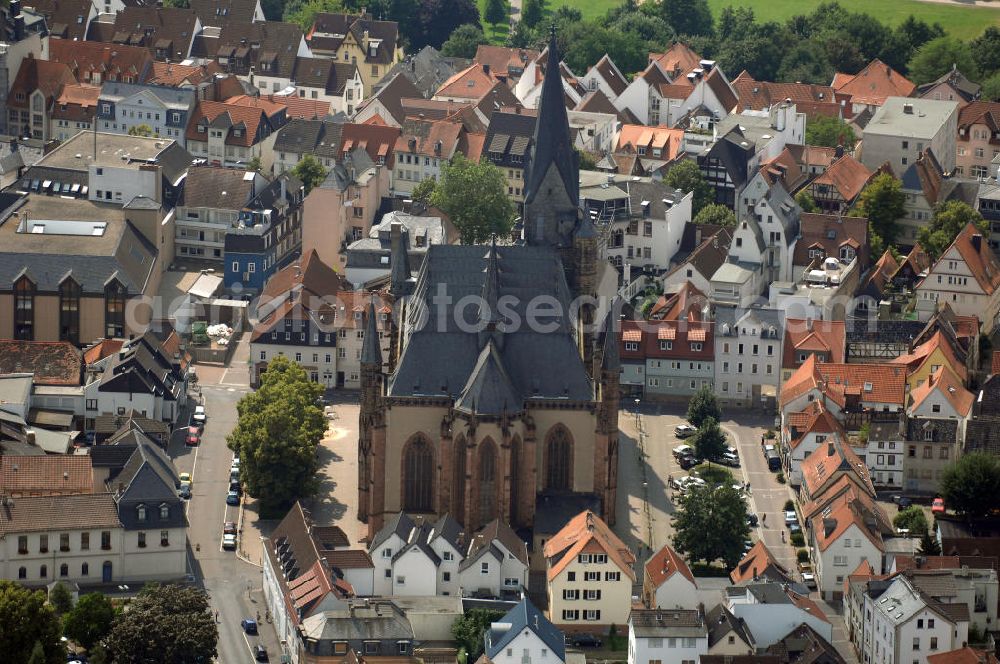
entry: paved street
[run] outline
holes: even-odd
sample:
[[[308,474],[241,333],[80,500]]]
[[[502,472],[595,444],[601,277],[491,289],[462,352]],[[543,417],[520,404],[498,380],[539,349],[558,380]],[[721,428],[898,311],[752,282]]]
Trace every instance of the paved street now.
[[[225,504],[232,454],[226,446],[225,438],[236,424],[236,403],[247,391],[246,348],[237,348],[229,368],[198,365],[197,372],[208,417],[200,447],[186,448],[180,435],[175,435],[169,450],[179,472],[191,472],[193,479],[193,497],[188,503],[189,566],[196,579],[209,593],[212,606],[219,612],[218,661],[226,664],[254,661],[250,648],[260,640],[267,648],[275,662],[281,651],[274,632],[269,624],[261,624],[260,637],[246,637],[240,627],[240,620],[245,617],[266,616],[260,594],[261,572],[259,567],[242,561],[232,552],[221,549],[222,530],[224,521],[240,521],[240,508]],[[254,529],[243,522],[242,536],[255,540],[247,543],[258,553],[252,560],[259,561],[260,543]],[[248,591],[251,587],[255,589],[251,598]]]

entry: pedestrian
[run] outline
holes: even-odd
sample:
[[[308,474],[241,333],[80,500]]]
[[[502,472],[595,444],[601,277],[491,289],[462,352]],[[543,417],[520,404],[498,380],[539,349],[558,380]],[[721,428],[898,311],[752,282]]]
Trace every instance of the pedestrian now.
[[[219,621],[219,613],[217,609],[215,612],[215,622],[218,623]]]
[[[766,525],[766,513],[764,514],[762,514],[761,519],[762,524]]]

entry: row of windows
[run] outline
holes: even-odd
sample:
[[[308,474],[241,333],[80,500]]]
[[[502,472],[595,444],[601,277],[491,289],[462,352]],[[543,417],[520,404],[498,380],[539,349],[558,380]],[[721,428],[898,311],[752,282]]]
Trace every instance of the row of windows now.
[[[627,351],[639,351],[639,342],[633,341],[624,342],[626,352]],[[659,350],[664,351],[668,351],[673,350],[673,341],[661,341],[659,343]],[[702,342],[691,342],[689,345],[689,349],[695,352],[699,352],[703,350],[704,346]]]
[[[565,621],[576,621],[580,620],[581,611],[576,609],[565,609],[562,613],[562,619]],[[601,615],[601,610],[585,610],[582,612],[584,621],[600,621]]]
[[[584,601],[599,601],[601,598],[601,589],[586,589],[582,591],[582,594],[580,589],[564,589],[562,599],[566,601],[574,601],[581,600],[581,595]]]
[[[597,571],[584,571],[583,581],[588,582],[596,582],[601,580],[601,572]],[[621,581],[621,572],[617,571],[606,571],[604,574],[604,581]],[[577,573],[574,571],[568,571],[566,580],[569,582],[576,582]]]
[[[34,283],[27,276],[23,276],[14,284],[14,335],[16,339],[30,341],[35,339],[35,314],[34,299],[37,291]],[[67,278],[59,285],[59,300],[60,340],[69,341],[75,344],[79,344],[80,318],[80,303],[82,292],[80,285],[71,278]],[[126,289],[116,279],[105,287],[105,334],[109,337],[124,337],[124,324]]]
[[[660,379],[657,377],[650,377],[648,380],[648,387],[660,387]],[[693,390],[697,389],[699,380],[691,379],[688,382],[689,389]],[[670,378],[665,380],[665,388],[674,388],[674,379]],[[711,381],[705,380],[701,380],[699,384],[703,387],[711,387]],[[680,387],[683,383],[683,381],[678,381],[677,386]]]
[[[61,533],[59,536],[59,550],[63,552],[68,552],[71,550],[70,533]],[[29,553],[29,536],[21,534],[18,538],[18,553],[24,555]],[[49,553],[49,538],[48,534],[42,534],[38,536],[38,553]],[[90,532],[81,532],[79,540],[79,549],[82,551],[90,550]],[[111,531],[101,531],[101,550],[111,550]]]
[[[737,345],[737,354],[741,355],[745,355],[745,346],[742,342]],[[767,356],[774,356],[774,346],[768,343],[766,351]],[[760,348],[758,344],[752,344],[752,355],[760,355]],[[723,344],[723,353],[730,353],[730,344],[727,342]],[[743,335],[747,334],[746,328],[743,328]],[[751,335],[756,334],[756,330],[751,330]]]
[[[59,577],[69,577],[69,568],[68,564],[64,563],[59,566]],[[39,567],[38,578],[43,579],[48,578],[48,566],[44,564]],[[28,577],[27,567],[21,566],[18,571],[18,580],[26,580]],[[89,576],[89,563],[83,562],[80,568],[80,576],[84,577]],[[105,561],[103,565],[107,572],[106,576],[110,577],[110,572],[112,564],[111,561]]]
[[[773,375],[773,366],[769,364],[765,364],[765,375]],[[730,373],[730,362],[723,362],[722,373]],[[755,363],[750,364],[751,370],[751,374],[758,374],[759,365]],[[744,374],[744,364],[741,362],[737,364],[737,369],[736,373],[740,374]]]

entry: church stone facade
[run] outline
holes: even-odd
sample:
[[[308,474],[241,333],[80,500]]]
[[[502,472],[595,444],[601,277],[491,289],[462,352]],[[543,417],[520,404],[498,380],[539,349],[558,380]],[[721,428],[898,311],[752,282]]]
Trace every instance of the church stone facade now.
[[[596,297],[598,266],[597,236],[590,222],[579,212],[579,165],[572,145],[559,75],[558,55],[553,36],[526,179],[523,242],[512,246],[431,246],[414,281],[403,252],[394,252],[389,294],[399,315],[387,358],[381,354],[374,308],[369,309],[361,363],[361,400],[359,436],[359,519],[367,523],[370,538],[398,511],[437,517],[449,513],[471,533],[498,517],[516,529],[534,528],[538,503],[585,500],[599,505],[604,520],[614,523],[618,466],[619,354],[613,307],[601,326],[593,325],[597,306],[589,300],[577,310],[570,305],[577,296]],[[532,326],[525,321],[541,297],[548,304]]]

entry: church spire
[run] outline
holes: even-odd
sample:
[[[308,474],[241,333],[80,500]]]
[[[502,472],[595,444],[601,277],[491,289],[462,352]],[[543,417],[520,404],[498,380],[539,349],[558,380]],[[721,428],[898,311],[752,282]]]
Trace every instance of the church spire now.
[[[560,68],[560,57],[554,25],[551,30],[543,87],[540,98],[525,191],[525,203],[530,204],[542,188],[542,183],[551,168],[555,167],[562,182],[568,202],[575,206],[579,205],[579,171],[578,158],[572,142]]]
[[[362,365],[371,365],[380,369],[382,365],[382,359],[377,321],[377,314],[375,306],[375,298],[373,295],[368,308],[365,334],[363,340],[362,352],[360,360]]]
[[[390,294],[394,297],[398,298],[405,294],[410,276],[410,269],[406,242],[404,242],[402,224],[393,221],[390,227]]]
[[[480,316],[481,322],[495,325],[499,320],[498,308],[499,290],[499,263],[495,235],[493,235],[487,259],[486,273],[481,295]]]

